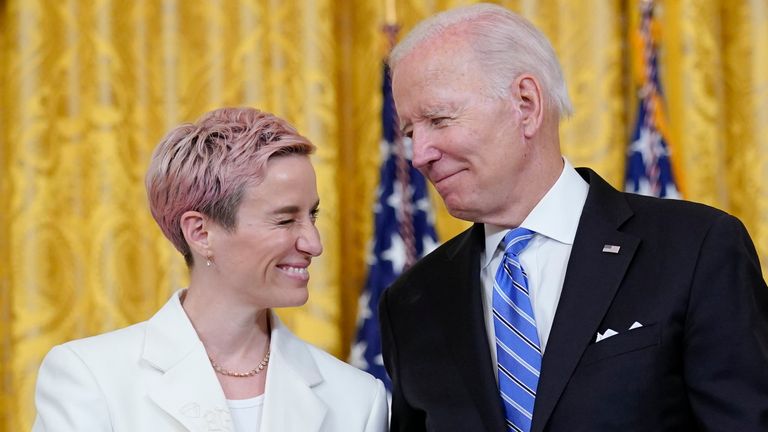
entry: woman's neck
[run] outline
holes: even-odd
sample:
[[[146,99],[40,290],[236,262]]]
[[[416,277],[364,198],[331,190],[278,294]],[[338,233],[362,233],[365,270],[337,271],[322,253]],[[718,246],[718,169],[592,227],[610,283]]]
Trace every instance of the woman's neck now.
[[[191,284],[185,292],[181,303],[184,309],[210,356],[220,363],[226,359],[247,361],[256,358],[261,358],[269,344],[269,309],[256,309],[250,305],[244,304],[212,290]]]
[[[228,298],[209,289],[190,283],[190,287],[183,293],[182,305],[205,348],[213,368],[213,363],[217,364],[216,375],[227,399],[245,399],[264,394],[270,353],[270,321],[268,309],[259,309]],[[249,374],[249,376],[231,376],[232,373]]]

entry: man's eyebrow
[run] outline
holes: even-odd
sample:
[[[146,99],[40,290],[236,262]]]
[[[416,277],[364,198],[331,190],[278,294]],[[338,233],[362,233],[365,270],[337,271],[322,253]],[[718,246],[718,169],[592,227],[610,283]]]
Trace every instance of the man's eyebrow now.
[[[455,103],[441,103],[443,104],[429,106],[425,108],[421,114],[422,117],[429,118],[442,115],[452,115],[456,113],[460,110],[459,105]]]
[[[435,117],[456,115],[460,110],[459,105],[454,103],[441,103],[435,105],[427,106],[415,115],[416,120],[429,119]],[[411,126],[411,122],[403,122],[400,118],[399,121],[401,134],[405,134],[407,129]]]

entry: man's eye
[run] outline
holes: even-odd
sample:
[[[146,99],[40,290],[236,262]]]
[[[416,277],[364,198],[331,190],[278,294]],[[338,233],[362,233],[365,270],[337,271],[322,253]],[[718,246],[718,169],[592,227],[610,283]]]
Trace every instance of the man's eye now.
[[[278,221],[278,225],[287,225],[292,223],[293,221],[293,219],[283,219]]]
[[[446,117],[437,117],[431,119],[431,124],[434,126],[444,126],[450,118]]]
[[[311,221],[314,223],[317,219],[319,215],[319,209],[314,209],[316,210],[311,211],[310,216]]]

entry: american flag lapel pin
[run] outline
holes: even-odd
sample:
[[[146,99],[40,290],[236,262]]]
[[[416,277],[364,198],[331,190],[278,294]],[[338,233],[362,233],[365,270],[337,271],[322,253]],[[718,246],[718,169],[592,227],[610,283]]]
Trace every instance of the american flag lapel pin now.
[[[620,250],[620,246],[616,245],[605,244],[601,252],[607,253],[618,254]]]

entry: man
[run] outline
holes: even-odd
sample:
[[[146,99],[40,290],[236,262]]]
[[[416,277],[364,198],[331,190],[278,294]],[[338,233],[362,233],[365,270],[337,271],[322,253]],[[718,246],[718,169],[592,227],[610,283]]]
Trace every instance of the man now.
[[[617,192],[590,169],[575,169],[560,155],[558,123],[571,109],[559,64],[547,39],[526,20],[496,5],[477,5],[442,13],[419,24],[391,54],[394,96],[403,133],[413,139],[413,163],[432,181],[451,214],[476,224],[420,261],[384,293],[380,305],[384,360],[393,382],[391,430],[396,431],[685,431],[689,430],[768,431],[768,292],[753,245],[742,223],[724,212],[695,203],[651,198]]]

